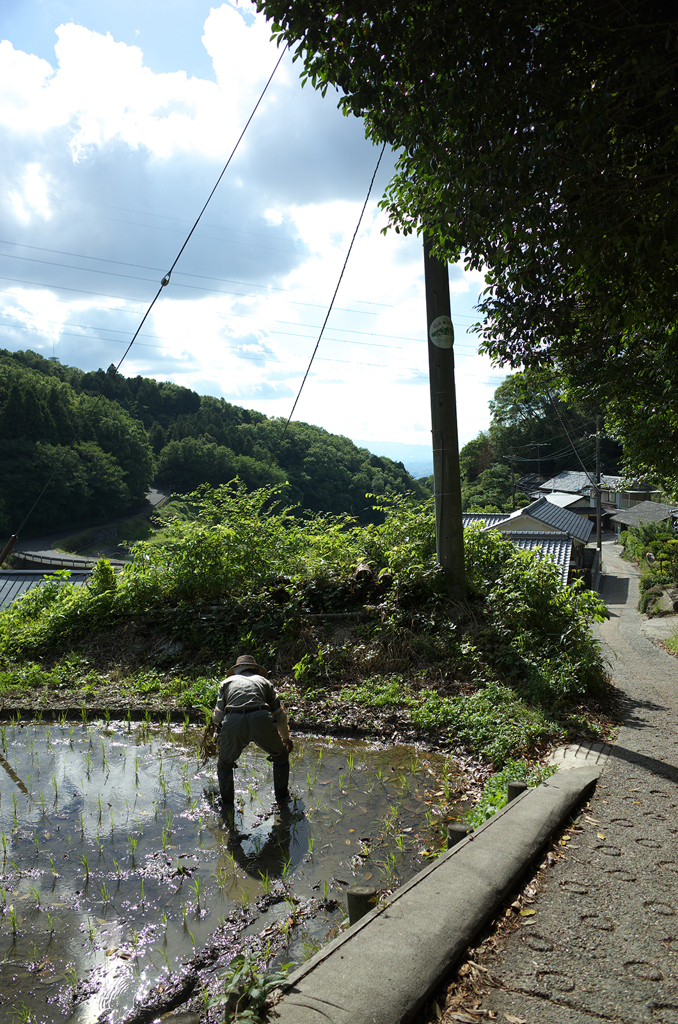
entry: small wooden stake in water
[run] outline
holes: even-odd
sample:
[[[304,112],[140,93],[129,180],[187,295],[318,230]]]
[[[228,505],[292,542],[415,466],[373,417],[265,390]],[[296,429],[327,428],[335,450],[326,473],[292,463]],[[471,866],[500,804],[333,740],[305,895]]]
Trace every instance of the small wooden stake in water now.
[[[375,907],[377,899],[377,890],[372,887],[363,885],[348,887],[347,894],[348,912],[350,924],[352,925]]]
[[[447,848],[448,850],[452,848],[464,839],[469,834],[473,832],[473,828],[469,825],[461,823],[452,823],[447,826]]]
[[[528,788],[527,784],[522,781],[510,781],[507,785],[507,803],[511,802]]]

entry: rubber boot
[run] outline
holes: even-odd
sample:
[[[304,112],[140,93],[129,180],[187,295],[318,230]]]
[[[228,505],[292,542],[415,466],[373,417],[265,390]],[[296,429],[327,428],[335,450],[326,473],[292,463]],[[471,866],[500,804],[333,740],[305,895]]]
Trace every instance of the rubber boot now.
[[[282,764],[273,764],[273,779],[275,799],[279,806],[282,806],[290,801],[288,786],[290,765],[288,761]]]
[[[222,815],[233,818],[235,809],[234,807],[235,795],[233,769],[232,765],[228,765],[219,763],[217,767],[217,772],[222,804]]]

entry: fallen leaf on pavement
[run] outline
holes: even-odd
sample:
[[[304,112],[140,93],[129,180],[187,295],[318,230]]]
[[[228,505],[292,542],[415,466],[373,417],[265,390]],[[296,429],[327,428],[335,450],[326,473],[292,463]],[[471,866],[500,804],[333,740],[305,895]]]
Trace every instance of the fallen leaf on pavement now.
[[[524,916],[525,917],[530,916],[534,916],[536,913],[536,911],[532,909],[522,909],[520,912],[520,916]]]
[[[511,1024],[527,1024],[525,1019],[509,1014],[505,1013],[503,1015],[507,1021]]]
[[[597,833],[597,838],[603,840],[607,837],[602,833],[601,832]]]

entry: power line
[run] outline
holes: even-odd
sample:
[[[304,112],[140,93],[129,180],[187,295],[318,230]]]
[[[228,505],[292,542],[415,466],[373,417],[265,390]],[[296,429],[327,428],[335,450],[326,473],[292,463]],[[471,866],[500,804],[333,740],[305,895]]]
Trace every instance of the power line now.
[[[136,275],[94,268],[76,266],[59,262],[23,256],[11,253],[0,253],[0,258],[10,259],[63,269],[127,279],[142,283],[147,283],[155,280]],[[86,260],[91,260],[155,272],[160,272],[158,268],[140,265],[83,254],[67,252],[0,240],[0,244],[15,245],[57,255],[64,255]],[[180,271],[180,276],[226,284],[237,284],[250,288],[262,288],[286,293],[287,289],[270,285],[252,283],[220,278]],[[174,286],[203,291],[213,294],[226,294],[241,298],[249,298],[248,293],[214,288],[206,288],[175,281]],[[80,291],[57,283],[0,276],[0,280],[4,280],[37,285],[41,287]],[[374,311],[336,307],[336,311],[365,316],[378,316],[383,314]],[[307,302],[299,299],[286,299],[290,305],[317,308],[326,308],[324,304]],[[475,320],[469,314],[453,313],[455,319]],[[388,308],[394,308],[392,304],[378,304]],[[86,295],[103,293],[86,291]]]
[[[183,243],[168,272],[162,279],[160,286],[142,318],[131,340],[116,367],[117,372],[131,349],[146,320],[150,314],[163,289],[169,284],[172,273],[196,229],[242,140],[287,50],[285,46],[258,99],[235,144],[216,182]],[[20,533],[57,472],[58,467],[56,464],[51,474],[17,531],[16,536]],[[106,389],[106,380],[104,385],[90,412],[92,416]]]
[[[95,291],[62,285],[55,285],[59,290],[73,292],[77,294],[93,295],[107,297],[117,300],[135,302],[140,301],[133,297],[127,296],[106,295],[100,291]],[[359,335],[365,337],[375,337],[375,331],[360,331],[343,327],[333,326],[332,330],[339,333]],[[231,310],[219,314],[224,318],[229,317],[259,321],[262,316],[253,314],[237,313]],[[320,326],[276,319],[268,322],[272,324],[280,324],[288,326],[296,326],[316,331]],[[187,285],[174,281],[174,288],[188,288],[204,291],[214,295],[230,294],[217,289],[198,288],[195,286]],[[386,334],[380,331],[378,337],[418,343],[421,338]],[[111,307],[93,307],[101,309],[106,312],[122,312],[137,316],[138,310],[116,310]],[[462,345],[456,344],[455,351],[469,351],[477,354],[477,347],[472,345]],[[32,284],[30,280],[8,277],[0,275],[0,279],[20,283]],[[387,347],[393,350],[400,350],[401,346],[381,345],[377,342],[364,342],[370,346]],[[88,329],[95,330],[114,330],[109,328],[99,327],[95,325],[88,325]],[[269,328],[269,332],[273,334],[289,334],[289,332],[276,331]],[[309,337],[312,335],[301,335],[295,332],[290,336],[299,337]],[[49,321],[55,324],[59,321]],[[42,285],[46,287],[53,287],[48,285]]]
[[[381,150],[370,182],[365,200],[342,267],[338,280],[316,343],[290,413],[282,432],[270,459],[267,471],[270,471],[273,460],[285,436],[298,402],[305,383],[309,375],[312,364],[318,350],[322,336],[332,310],[333,304],[340,286],[367,206],[377,173],[387,144],[384,143]]]

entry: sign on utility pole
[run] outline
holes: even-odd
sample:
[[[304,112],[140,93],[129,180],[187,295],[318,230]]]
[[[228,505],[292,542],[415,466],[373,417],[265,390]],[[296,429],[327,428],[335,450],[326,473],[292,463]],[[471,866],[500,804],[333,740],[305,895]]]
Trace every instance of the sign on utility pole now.
[[[452,595],[458,599],[465,599],[466,593],[460,476],[453,349],[454,333],[451,318],[448,270],[447,264],[431,255],[432,241],[424,236],[424,254],[431,409],[437,556],[440,563],[450,576]]]

